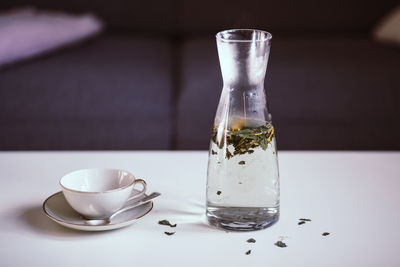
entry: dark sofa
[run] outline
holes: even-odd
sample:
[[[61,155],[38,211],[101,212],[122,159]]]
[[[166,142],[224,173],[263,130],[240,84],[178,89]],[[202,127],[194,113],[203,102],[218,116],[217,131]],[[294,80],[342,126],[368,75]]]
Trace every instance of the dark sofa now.
[[[37,0],[32,2],[20,0],[2,0],[0,10],[26,5],[33,5],[40,8],[77,12],[92,11],[105,21],[108,27],[105,33],[87,42],[27,61],[14,64],[0,70],[0,150],[168,149],[208,149],[210,134],[222,84],[214,35],[220,30],[231,28],[257,28],[269,31],[274,35],[265,85],[276,129],[279,149],[328,150],[400,150],[400,47],[378,43],[370,38],[372,27],[398,3],[392,0],[376,1],[316,1],[186,1],[182,0],[148,1],[117,0],[113,1],[65,1]]]

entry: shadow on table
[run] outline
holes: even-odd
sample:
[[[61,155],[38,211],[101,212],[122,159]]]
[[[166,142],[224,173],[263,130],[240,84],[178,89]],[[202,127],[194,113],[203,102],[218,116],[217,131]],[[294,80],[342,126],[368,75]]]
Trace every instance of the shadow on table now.
[[[155,213],[161,218],[166,218],[171,219],[172,223],[176,223],[179,225],[185,225],[185,229],[191,229],[195,231],[200,230],[210,231],[211,230],[219,231],[222,229],[218,229],[210,225],[208,222],[205,214],[206,210],[205,203],[197,200],[189,199],[184,199],[185,205],[172,205],[158,209],[155,210]]]
[[[97,232],[88,232],[71,229],[59,225],[48,218],[44,213],[41,206],[33,206],[23,209],[20,213],[20,217],[21,221],[27,225],[30,229],[39,234],[59,239],[79,237],[86,236],[90,236],[102,234],[106,234],[111,231]]]

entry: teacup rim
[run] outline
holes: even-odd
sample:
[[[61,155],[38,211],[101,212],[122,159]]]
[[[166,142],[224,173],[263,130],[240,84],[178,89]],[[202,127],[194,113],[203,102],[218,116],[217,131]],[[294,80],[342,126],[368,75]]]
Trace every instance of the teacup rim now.
[[[87,168],[85,169],[81,169],[70,172],[64,175],[60,178],[59,183],[62,188],[68,191],[85,194],[99,194],[110,193],[122,190],[134,185],[136,178],[132,173],[123,169],[109,168]],[[125,172],[130,175],[134,178],[132,182],[130,184],[114,189],[103,191],[83,191],[69,188],[64,186],[61,181],[65,176],[81,171],[89,171],[87,170],[91,170],[110,171],[121,171]]]

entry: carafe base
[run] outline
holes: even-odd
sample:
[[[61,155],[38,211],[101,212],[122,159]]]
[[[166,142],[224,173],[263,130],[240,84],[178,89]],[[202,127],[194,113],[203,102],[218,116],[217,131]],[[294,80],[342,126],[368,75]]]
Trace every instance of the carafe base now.
[[[209,223],[217,228],[221,228],[229,230],[238,231],[251,231],[264,229],[272,225],[279,220],[279,207],[231,207],[217,206],[207,205],[206,215]]]

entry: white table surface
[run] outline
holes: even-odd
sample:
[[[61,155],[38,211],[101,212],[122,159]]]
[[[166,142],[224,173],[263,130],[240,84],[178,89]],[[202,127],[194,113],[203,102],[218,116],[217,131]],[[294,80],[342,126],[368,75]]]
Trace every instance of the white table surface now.
[[[0,152],[0,266],[220,266],[400,266],[400,153],[376,152],[280,152],[279,159],[281,178],[281,216],[278,223],[264,230],[253,232],[227,232],[210,227],[205,220],[205,193],[207,152],[154,152]],[[91,167],[103,167],[120,168],[133,172],[136,176],[147,180],[150,191],[160,191],[163,195],[155,200],[154,210],[131,226],[118,230],[94,233],[67,229],[48,219],[42,211],[42,203],[50,195],[60,190],[58,181],[61,176],[71,171]],[[170,228],[156,224],[163,218],[179,225],[175,228]],[[280,248],[273,245],[281,236],[285,236],[286,248]],[[313,221],[302,225],[297,224],[299,218],[309,218]],[[250,244],[245,241],[250,238],[256,238],[256,244]],[[176,231],[176,235],[166,236],[164,231]],[[324,231],[331,232],[329,236],[321,236]],[[244,255],[251,248],[252,254]]]

